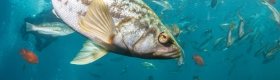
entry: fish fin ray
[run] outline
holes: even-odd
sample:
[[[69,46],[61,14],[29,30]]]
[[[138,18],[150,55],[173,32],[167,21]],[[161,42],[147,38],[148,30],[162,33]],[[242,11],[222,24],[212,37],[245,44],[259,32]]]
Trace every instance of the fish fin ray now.
[[[35,30],[34,29],[35,25],[32,24],[28,22],[26,22],[26,30],[27,32]]]
[[[97,45],[99,44],[93,41],[88,40],[84,43],[83,47],[77,55],[70,63],[73,64],[80,65],[84,65],[95,61],[102,57],[107,53],[109,52],[102,47],[103,46]]]
[[[79,19],[78,24],[82,30],[96,37],[104,42],[109,44],[111,43],[111,39],[115,33],[116,32],[114,22],[111,16],[107,7],[103,1],[101,0],[93,0],[90,5],[87,12],[86,16],[82,19]]]

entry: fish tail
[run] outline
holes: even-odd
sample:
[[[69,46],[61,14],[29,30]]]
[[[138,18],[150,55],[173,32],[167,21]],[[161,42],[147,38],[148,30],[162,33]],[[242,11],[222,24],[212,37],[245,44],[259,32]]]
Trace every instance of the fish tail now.
[[[34,27],[36,26],[30,23],[26,22],[26,29],[27,33],[29,31],[34,31]]]
[[[25,50],[21,48],[19,52],[19,54],[25,54]]]

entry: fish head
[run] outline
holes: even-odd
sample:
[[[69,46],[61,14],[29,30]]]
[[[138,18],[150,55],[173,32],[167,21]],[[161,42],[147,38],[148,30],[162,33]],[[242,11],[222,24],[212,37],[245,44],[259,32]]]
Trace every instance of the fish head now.
[[[153,27],[155,28],[150,28],[144,35],[143,34],[141,38],[134,46],[134,50],[137,54],[145,58],[160,58],[164,59],[173,58],[177,58],[181,56],[182,52],[181,48],[178,44],[169,30],[163,25],[162,24],[163,28],[159,28]]]

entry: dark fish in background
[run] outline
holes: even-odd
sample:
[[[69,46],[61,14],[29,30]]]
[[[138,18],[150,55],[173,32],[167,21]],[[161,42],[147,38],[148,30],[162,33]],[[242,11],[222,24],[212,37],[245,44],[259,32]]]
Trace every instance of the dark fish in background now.
[[[258,36],[261,32],[262,31],[258,31],[258,33],[253,36],[250,41],[250,44],[254,44],[252,43],[256,42]]]
[[[100,78],[102,77],[98,74],[95,74],[91,72],[89,72],[90,75],[96,78]]]
[[[189,16],[189,15],[185,17],[180,19],[180,20],[177,21],[181,23],[183,22],[190,21],[193,19],[194,19],[195,16]]]
[[[119,62],[123,61],[124,57],[123,56],[119,56],[121,57],[118,57],[110,59],[110,61],[115,62]]]
[[[182,72],[182,70],[183,69],[178,68],[168,71],[168,73],[173,74],[177,74]]]
[[[231,75],[236,65],[234,64],[231,68],[228,73],[228,76],[232,76]]]
[[[274,57],[270,58],[266,58],[262,63],[263,64],[267,64],[275,59],[274,58]]]
[[[173,16],[175,17],[179,16],[181,14],[185,11],[186,11],[185,8],[188,4],[190,4],[192,0],[190,0],[184,4],[180,6],[179,7],[176,11],[175,15]]]
[[[211,35],[212,32],[213,34],[213,30],[212,29],[208,29],[204,31],[201,36],[207,37],[207,36]]]
[[[212,0],[211,3],[211,8],[215,8],[216,4],[217,4],[217,0]]]
[[[153,76],[152,75],[148,77],[148,80],[154,80]]]
[[[240,60],[243,56],[243,54],[236,56],[231,60],[231,63],[235,63]]]
[[[261,47],[255,52],[254,57],[257,57],[262,54],[265,49],[269,46],[269,43],[265,44],[267,45]]]
[[[200,77],[198,76],[193,76],[193,80],[200,80]]]
[[[247,48],[247,54],[251,53],[253,46],[253,44],[249,44],[251,45]]]
[[[26,65],[24,64],[22,67],[22,71],[24,71],[26,69]]]
[[[251,74],[251,76],[246,80],[251,80],[252,76]]]
[[[228,57],[223,58],[223,62],[224,61],[230,60],[230,61],[234,58],[232,56],[228,56]]]
[[[200,49],[203,49],[208,46],[210,42],[213,38],[213,36],[211,36],[211,37],[202,42],[199,46]]]
[[[126,64],[123,70],[122,68],[121,75],[122,75],[126,73],[128,68],[128,66]]]
[[[95,63],[94,66],[97,66],[100,67],[104,65],[101,63]]]

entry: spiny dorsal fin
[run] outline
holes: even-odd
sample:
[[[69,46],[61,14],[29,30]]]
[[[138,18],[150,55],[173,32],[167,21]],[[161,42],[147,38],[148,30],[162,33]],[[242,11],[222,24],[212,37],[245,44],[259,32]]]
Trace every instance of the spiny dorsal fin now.
[[[79,25],[81,29],[94,37],[96,37],[106,43],[111,44],[111,40],[114,35],[116,31],[115,30],[115,26],[112,18],[106,5],[103,1],[104,0],[93,0],[89,6],[89,7],[85,16],[83,19],[79,19],[78,25]]]
[[[101,46],[97,43],[96,43],[93,41],[88,40],[84,43],[83,47],[77,55],[70,63],[73,64],[80,65],[84,65],[95,61],[102,57],[107,53],[109,52],[107,51]]]

